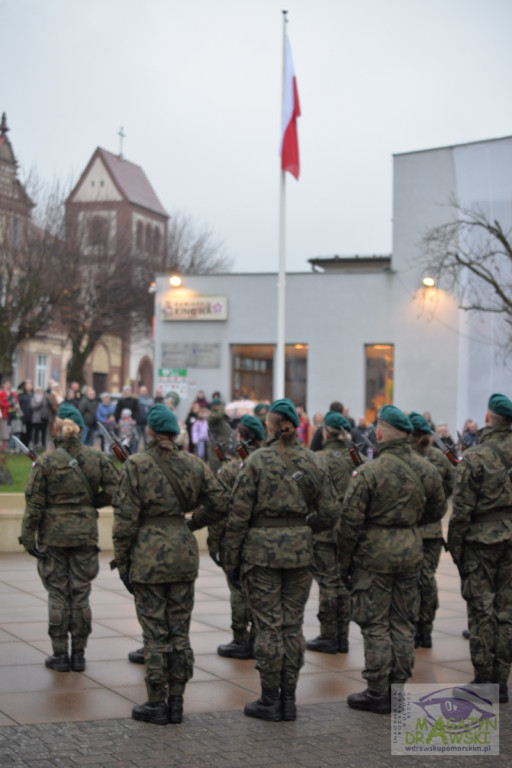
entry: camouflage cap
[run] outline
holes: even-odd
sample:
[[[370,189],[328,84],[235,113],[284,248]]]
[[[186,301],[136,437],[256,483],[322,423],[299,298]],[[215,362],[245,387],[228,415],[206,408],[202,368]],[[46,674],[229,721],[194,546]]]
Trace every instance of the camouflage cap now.
[[[351,426],[349,421],[341,413],[334,411],[328,411],[324,418],[324,425],[331,427],[335,429],[343,429],[349,431],[351,430]]]
[[[497,414],[512,418],[512,401],[505,395],[496,393],[490,396],[488,403],[488,409],[493,412]]]
[[[413,427],[407,416],[398,407],[391,405],[383,405],[380,410],[378,419],[387,423],[399,430],[409,433],[413,433]]]
[[[69,419],[76,423],[80,428],[84,428],[85,424],[82,415],[79,410],[69,403],[63,402],[59,407],[57,413],[57,417],[61,419]]]
[[[408,418],[411,423],[413,427],[414,431],[427,433],[432,435],[432,430],[429,424],[423,415],[416,412],[411,412],[408,414]]]
[[[249,414],[244,414],[239,422],[255,433],[260,440],[264,440],[265,436],[262,424],[260,420],[254,416]]]
[[[277,413],[288,419],[297,428],[300,424],[300,420],[293,402],[287,398],[283,398],[275,401],[270,405],[269,411]]]
[[[157,403],[151,407],[148,413],[148,425],[154,432],[166,434],[168,433],[175,434],[179,434],[180,432],[178,421],[174,413],[165,405],[161,403]]]

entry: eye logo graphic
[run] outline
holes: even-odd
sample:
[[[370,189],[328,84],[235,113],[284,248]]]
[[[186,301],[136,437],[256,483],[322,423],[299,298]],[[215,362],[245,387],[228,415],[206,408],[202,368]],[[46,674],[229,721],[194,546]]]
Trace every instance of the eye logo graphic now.
[[[434,725],[440,717],[461,725],[464,729],[471,728],[479,728],[479,722],[494,718],[495,714],[492,710],[493,701],[485,698],[469,688],[458,687],[452,688],[451,687],[432,692],[413,702],[422,708],[430,725]]]

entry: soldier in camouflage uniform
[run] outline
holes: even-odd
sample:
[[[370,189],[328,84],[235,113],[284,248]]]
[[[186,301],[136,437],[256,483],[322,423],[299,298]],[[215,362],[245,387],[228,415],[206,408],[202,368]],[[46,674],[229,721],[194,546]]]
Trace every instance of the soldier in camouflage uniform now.
[[[339,515],[340,510],[329,475],[311,452],[298,443],[296,431],[300,420],[291,400],[281,399],[272,404],[267,415],[268,440],[266,446],[253,453],[246,461],[233,489],[225,535],[221,543],[221,563],[234,583],[242,583],[256,629],[255,656],[261,680],[262,694],[258,700],[245,706],[245,715],[273,721],[296,719],[295,692],[300,670],[304,662],[305,641],[302,631],[304,611],[312,580],[313,540],[312,527],[331,528]]]
[[[246,599],[242,592],[234,587],[228,579],[228,585],[230,593],[233,639],[230,643],[218,646],[217,652],[220,656],[241,659],[254,658],[254,627],[251,620],[250,610]],[[266,437],[260,420],[253,415],[243,414],[238,429],[238,437],[241,442],[242,450],[246,458],[259,448]],[[226,519],[209,527],[207,544],[210,555],[216,564],[221,565],[218,555],[220,544],[225,528]],[[217,472],[217,476],[227,490],[231,491],[241,467],[240,462],[234,459],[225,462]]]
[[[453,501],[453,509],[448,532],[448,548],[461,573],[462,595],[466,601],[470,628],[470,652],[475,675],[474,683],[499,683],[499,702],[508,702],[508,680],[512,658],[512,483],[511,475],[512,459],[512,401],[501,393],[490,396],[485,420],[486,426],[478,432],[478,445],[467,449],[457,469]]]
[[[348,633],[350,617],[350,594],[340,578],[337,545],[337,533],[333,529],[314,534],[314,548],[313,575],[319,585],[319,611],[317,617],[320,623],[320,636],[306,643],[307,650],[326,653],[349,652]],[[330,410],[325,416],[323,422],[323,448],[315,454],[325,465],[332,479],[340,508],[354,468],[354,464],[348,451],[347,433],[350,434],[350,423],[342,414]]]
[[[437,522],[419,526],[423,541],[423,560],[420,578],[420,604],[419,617],[415,639],[415,647],[432,648],[432,630],[436,611],[439,605],[436,573],[443,545],[443,537],[441,520]],[[432,429],[423,415],[411,411],[408,415],[414,430],[412,441],[413,450],[426,459],[437,468],[442,478],[445,495],[447,499],[452,495],[455,477],[455,468],[446,457],[442,451],[432,445]]]
[[[220,398],[213,398],[210,404],[211,409],[208,418],[208,426],[210,441],[208,448],[208,464],[215,474],[221,466],[223,460],[216,455],[215,447],[218,446],[220,450],[226,457],[235,455],[235,446],[236,442],[234,433],[225,414],[225,408],[224,404]]]
[[[119,481],[118,471],[104,453],[82,444],[79,436],[84,424],[81,413],[69,403],[62,403],[58,410],[56,423],[61,435],[54,437],[55,450],[40,456],[34,466],[25,491],[26,504],[20,541],[28,552],[37,558],[38,572],[48,593],[49,607],[49,632],[54,654],[46,659],[45,666],[58,671],[83,671],[85,667],[84,651],[91,628],[92,617],[89,602],[92,581],[99,571],[97,508],[109,504]],[[69,635],[71,639],[71,658],[69,654]]]
[[[381,408],[377,425],[378,458],[363,465],[354,472],[343,503],[339,541],[340,561],[343,577],[347,580],[352,572],[352,619],[360,625],[365,647],[365,667],[363,675],[368,685],[366,691],[348,696],[349,707],[385,714],[391,711],[390,688],[392,684],[404,684],[411,675],[414,662],[414,639],[419,607],[419,588],[418,581],[423,555],[422,539],[418,524],[439,521],[446,511],[446,501],[439,472],[430,464],[413,452],[406,437],[412,432],[412,426],[404,413],[394,406],[386,405]]]
[[[196,540],[185,523],[185,512],[193,509],[203,502],[212,505],[219,514],[225,514],[229,496],[202,460],[186,452],[178,451],[174,441],[180,433],[180,427],[174,414],[164,404],[155,404],[148,413],[148,433],[150,441],[145,450],[129,458],[124,464],[119,489],[113,500],[114,514],[113,537],[115,560],[121,578],[128,590],[134,594],[137,614],[143,632],[148,702],[133,708],[132,718],[158,724],[182,722],[183,694],[187,681],[192,677],[194,657],[190,645],[189,632],[194,596],[194,584],[198,571],[198,549]]]

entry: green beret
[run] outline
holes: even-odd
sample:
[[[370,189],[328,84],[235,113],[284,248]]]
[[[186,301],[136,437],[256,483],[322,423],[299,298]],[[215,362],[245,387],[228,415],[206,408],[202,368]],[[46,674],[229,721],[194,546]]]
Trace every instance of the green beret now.
[[[57,417],[61,419],[69,419],[76,423],[80,428],[84,428],[85,424],[82,415],[79,410],[69,403],[63,402],[59,407],[57,413]]]
[[[262,424],[260,420],[254,416],[248,414],[244,414],[239,422],[255,433],[260,440],[264,440],[265,436]]]
[[[342,429],[351,432],[351,426],[349,422],[344,415],[338,412],[334,411],[330,411],[325,414],[324,420],[324,425],[338,430]]]
[[[267,409],[269,408],[268,404],[264,403],[258,403],[254,408],[254,412],[255,414],[259,414],[262,410]]]
[[[399,430],[409,433],[413,433],[413,427],[407,416],[398,408],[392,405],[385,405],[381,407],[378,419],[387,423]]]
[[[413,427],[414,431],[432,434],[432,430],[429,424],[423,415],[415,412],[410,412],[408,415],[409,420]]]
[[[275,401],[270,405],[269,411],[280,414],[290,421],[295,427],[300,427],[300,420],[293,402],[287,398],[283,398]]]
[[[213,398],[210,403],[211,406],[223,405],[223,401],[219,398]]]
[[[166,434],[168,433],[175,434],[180,434],[180,428],[176,416],[165,404],[157,403],[151,407],[148,413],[148,425],[154,432]]]
[[[489,398],[488,405],[488,409],[493,412],[497,414],[512,418],[512,401],[506,396],[502,394],[494,394]]]

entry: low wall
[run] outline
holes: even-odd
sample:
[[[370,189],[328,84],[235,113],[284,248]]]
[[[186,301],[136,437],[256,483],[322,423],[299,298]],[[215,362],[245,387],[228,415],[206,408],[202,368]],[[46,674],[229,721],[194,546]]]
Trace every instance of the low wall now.
[[[24,493],[1,493],[0,498],[0,553],[17,552],[22,552],[23,548],[18,541],[21,531],[22,519],[24,511]],[[99,531],[99,545],[102,550],[113,551],[112,537],[113,513],[112,507],[106,507],[99,511],[98,527]],[[206,551],[207,528],[195,532],[200,551]]]

